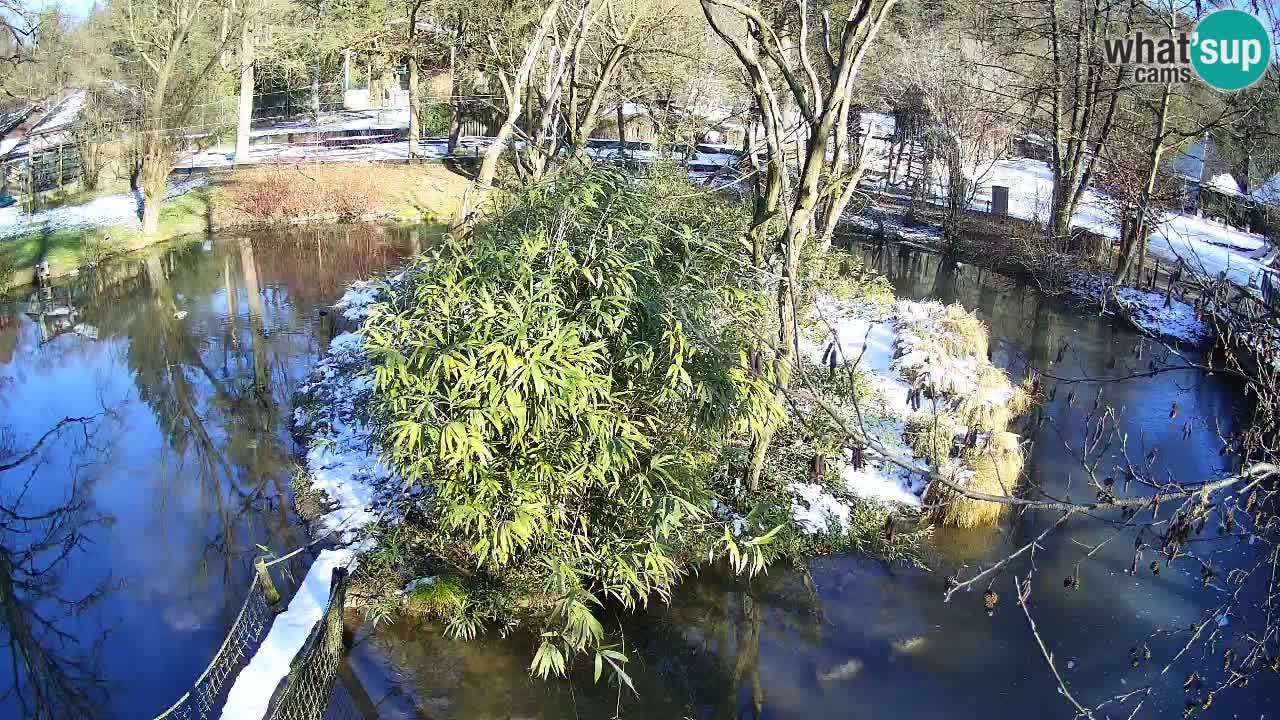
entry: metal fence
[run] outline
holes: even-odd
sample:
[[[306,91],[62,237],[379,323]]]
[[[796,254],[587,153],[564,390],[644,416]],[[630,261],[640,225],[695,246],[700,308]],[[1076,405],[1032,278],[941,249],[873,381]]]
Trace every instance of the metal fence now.
[[[219,716],[225,683],[242,662],[252,655],[260,643],[275,614],[259,576],[255,574],[244,603],[223,644],[201,676],[196,680],[192,688],[169,708],[158,716],[155,720],[206,720]]]
[[[343,611],[349,578],[345,568],[334,568],[328,605],[324,614],[293,661],[283,689],[275,696],[264,720],[321,720],[326,717],[341,720],[359,715],[333,715],[329,713],[337,676],[337,671],[344,651],[343,636]]]
[[[81,169],[81,159],[78,147],[73,143],[66,143],[34,152],[31,156],[17,158],[0,164],[0,189],[14,195],[29,197],[33,193],[39,193],[59,189],[80,179]]]

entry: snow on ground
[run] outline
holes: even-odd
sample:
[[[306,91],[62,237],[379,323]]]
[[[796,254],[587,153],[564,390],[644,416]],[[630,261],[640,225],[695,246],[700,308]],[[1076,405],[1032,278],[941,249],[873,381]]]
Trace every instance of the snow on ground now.
[[[320,620],[327,605],[333,569],[340,566],[353,570],[360,552],[372,547],[372,540],[359,538],[359,531],[378,519],[373,509],[379,494],[396,488],[400,483],[376,447],[371,429],[361,421],[359,410],[373,389],[361,335],[347,332],[332,339],[327,354],[300,389],[301,405],[294,410],[294,425],[308,437],[306,463],[313,489],[323,491],[332,504],[316,523],[320,537],[349,545],[338,549],[323,550],[310,567],[298,591],[283,614],[277,617],[261,647],[236,679],[220,716],[226,720],[264,717],[271,696],[316,623]],[[348,290],[338,304],[348,319],[362,320],[377,297],[374,285],[362,283]]]
[[[122,193],[101,197],[80,205],[69,205],[40,211],[29,215],[15,205],[0,210],[0,239],[27,234],[43,230],[51,232],[68,229],[99,226],[104,227],[120,227],[136,230],[142,229],[139,214],[141,206],[140,195],[133,193]],[[207,184],[207,177],[196,177],[169,182],[165,200],[170,200]]]
[[[1244,286],[1255,284],[1261,268],[1257,256],[1269,246],[1265,238],[1205,218],[1171,212],[1149,237],[1148,250],[1168,262],[1183,260],[1189,269],[1206,276],[1216,276],[1224,272],[1231,281]],[[1043,221],[1047,219],[1052,191],[1052,174],[1047,163],[1031,159],[1020,158],[998,162],[986,177],[973,205],[977,209],[986,210],[989,206],[991,185],[1009,186],[1009,211],[1015,217]],[[1119,232],[1105,212],[1097,195],[1087,190],[1073,218],[1073,224],[1112,239],[1118,238]]]
[[[817,366],[826,366],[833,355],[840,364],[857,362],[876,397],[871,406],[861,408],[864,424],[869,435],[882,445],[899,455],[910,457],[911,453],[904,440],[906,421],[913,413],[907,397],[911,387],[894,366],[899,337],[892,315],[869,305],[820,296],[815,303],[814,312],[818,330],[816,334],[802,334],[800,349],[805,360]],[[862,468],[854,468],[852,449],[846,448],[843,457],[837,461],[837,471],[847,491],[856,496],[883,502],[919,506],[924,482],[868,450]],[[831,528],[833,523],[846,530],[851,510],[847,505],[817,484],[795,482],[790,487],[793,493],[793,516],[809,532],[820,532]]]
[[[353,283],[334,306],[334,308],[341,311],[346,320],[355,323],[363,321],[367,316],[369,306],[377,302],[380,292],[377,284],[369,281],[358,281]],[[331,354],[333,346],[331,343]]]
[[[861,232],[874,235],[879,233],[894,236],[901,241],[913,242],[928,246],[941,241],[944,235],[941,226],[931,225],[908,226],[903,223],[903,219],[899,213],[886,211],[872,206],[859,213],[846,212],[843,219],[848,225],[858,228]]]
[[[828,368],[833,357],[838,365],[855,362],[871,392],[858,409],[868,437],[887,453],[902,459],[912,459],[914,452],[905,440],[909,421],[932,418],[935,408],[949,407],[979,390],[978,376],[988,362],[985,357],[949,354],[940,350],[949,330],[936,321],[946,316],[949,308],[938,303],[900,300],[888,308],[866,301],[847,301],[820,295],[813,306],[817,332],[802,333],[800,348],[802,358],[814,365]],[[926,478],[905,469],[870,447],[865,450],[863,466],[855,468],[853,448],[845,448],[836,468],[844,489],[851,495],[890,504],[919,507],[927,484]],[[793,516],[809,532],[848,527],[851,508],[820,485],[798,481],[789,487],[793,494]],[[1003,393],[999,387],[983,387],[983,401],[998,404],[1008,403],[1015,390],[1010,383]],[[943,471],[964,483],[972,472],[953,459]],[[920,398],[915,409],[909,400],[913,390],[929,389],[930,400]],[[926,460],[913,459],[913,464],[927,468]]]
[[[1124,306],[1124,313],[1132,323],[1148,333],[1160,339],[1197,346],[1203,345],[1211,338],[1212,332],[1211,328],[1196,317],[1195,310],[1187,303],[1171,298],[1167,308],[1164,294],[1143,291],[1136,288],[1126,286],[1119,289],[1118,298]],[[1072,275],[1071,284],[1073,294],[1102,305],[1111,278],[1100,274],[1077,272]]]
[[[250,147],[250,160],[255,164],[314,162],[384,162],[409,160],[409,140],[400,139],[387,141],[383,138],[370,137],[366,142],[360,142],[353,136],[339,145],[334,142],[257,143]],[[585,150],[589,156],[602,160],[626,159],[637,162],[654,162],[670,154],[674,162],[684,162],[683,153],[663,153],[649,149],[619,149],[614,145],[597,144]],[[232,166],[235,161],[234,151],[205,150],[184,155],[176,165],[180,168],[219,168]],[[716,152],[699,151],[689,155],[689,164],[698,166],[721,167],[736,165],[741,154],[728,148],[708,147]],[[414,159],[440,162],[449,156],[447,138],[428,138],[417,141]],[[463,137],[453,155],[469,157],[483,153],[493,141],[488,137]],[[284,135],[286,132],[273,132],[269,135]]]

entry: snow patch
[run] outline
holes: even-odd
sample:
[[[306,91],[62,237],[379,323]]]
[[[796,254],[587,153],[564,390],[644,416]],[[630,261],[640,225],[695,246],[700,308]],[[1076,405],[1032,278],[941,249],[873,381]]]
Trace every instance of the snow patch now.
[[[1117,298],[1123,305],[1124,314],[1139,328],[1160,339],[1196,346],[1200,346],[1211,340],[1212,330],[1208,325],[1197,318],[1194,308],[1185,302],[1170,298],[1167,308],[1165,295],[1125,286],[1118,289]],[[1073,274],[1070,281],[1073,294],[1095,303],[1104,303],[1111,278],[1095,273],[1078,272]]]
[[[28,214],[16,205],[0,210],[0,239],[41,231],[55,232],[61,230],[92,227],[119,227],[132,230],[141,230],[140,211],[142,203],[139,195],[132,193],[123,193],[97,198],[84,204],[59,207]],[[164,200],[170,200],[207,185],[207,177],[195,177],[169,183]]]

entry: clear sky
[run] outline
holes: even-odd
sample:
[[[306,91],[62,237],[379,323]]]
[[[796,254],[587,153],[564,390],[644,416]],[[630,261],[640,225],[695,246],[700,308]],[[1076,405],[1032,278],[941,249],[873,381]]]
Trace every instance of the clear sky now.
[[[29,2],[25,3],[28,8],[38,11],[47,7],[56,6],[61,7],[68,15],[79,18],[85,18],[94,5],[97,0],[29,0]]]

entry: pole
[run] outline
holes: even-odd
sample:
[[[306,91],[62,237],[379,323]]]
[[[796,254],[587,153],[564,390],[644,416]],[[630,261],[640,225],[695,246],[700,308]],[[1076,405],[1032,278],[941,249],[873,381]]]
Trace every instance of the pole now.
[[[273,606],[280,602],[281,597],[275,587],[269,572],[265,564],[265,557],[260,556],[255,561],[255,568],[259,580],[262,585],[264,593],[269,604]]]

